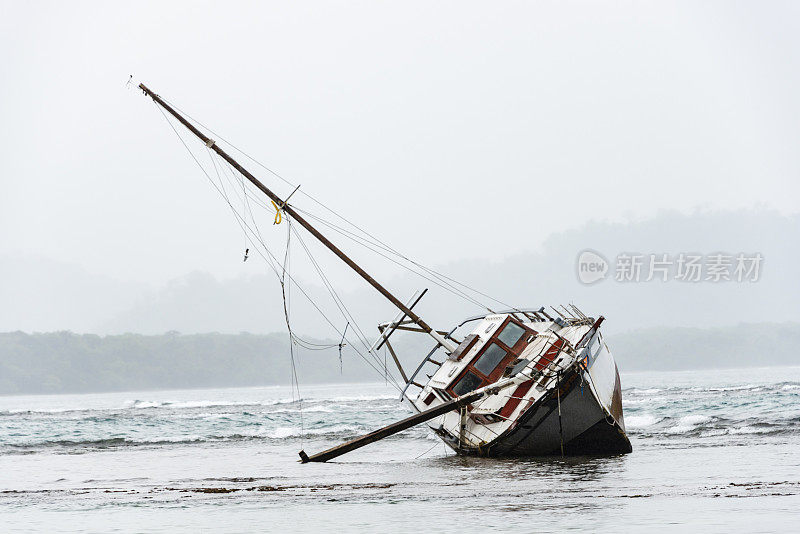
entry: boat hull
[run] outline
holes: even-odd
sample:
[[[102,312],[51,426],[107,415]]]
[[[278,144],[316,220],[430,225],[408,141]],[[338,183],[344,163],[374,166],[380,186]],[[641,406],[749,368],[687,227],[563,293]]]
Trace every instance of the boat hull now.
[[[450,434],[438,432],[458,454],[488,456],[605,455],[632,453],[632,446],[626,433],[623,414],[621,382],[616,364],[613,357],[605,344],[600,344],[585,360],[567,370],[548,391],[516,417],[514,424],[490,442],[478,447],[464,447]]]
[[[488,447],[486,454],[492,456],[590,455],[606,455],[630,453],[632,446],[625,432],[621,414],[621,386],[617,375],[613,397],[617,397],[620,410],[617,416],[608,412],[596,397],[581,370],[576,370],[564,377],[552,391],[522,414],[516,426],[497,439]]]

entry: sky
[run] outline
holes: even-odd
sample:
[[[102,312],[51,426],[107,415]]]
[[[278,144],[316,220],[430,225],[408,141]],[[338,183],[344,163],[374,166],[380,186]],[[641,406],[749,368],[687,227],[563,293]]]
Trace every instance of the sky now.
[[[264,264],[241,261],[246,242],[240,227],[151,101],[134,88],[140,81],[291,182],[403,252],[430,266],[470,261],[494,263],[541,250],[550,236],[595,222],[637,224],[665,211],[760,209],[790,218],[800,212],[800,119],[800,5],[790,2],[223,2],[0,2],[0,191],[0,254],[28,265],[47,261],[119,283],[161,289],[178,277],[201,271],[221,280],[264,273]],[[254,166],[251,170],[284,197],[292,188]],[[267,224],[262,228],[275,243],[285,238],[285,227]],[[395,267],[376,263],[376,276],[397,276]],[[297,196],[297,207],[313,208],[306,197]],[[354,291],[358,282],[346,277],[340,283]],[[308,266],[299,267],[302,279],[314,275]]]

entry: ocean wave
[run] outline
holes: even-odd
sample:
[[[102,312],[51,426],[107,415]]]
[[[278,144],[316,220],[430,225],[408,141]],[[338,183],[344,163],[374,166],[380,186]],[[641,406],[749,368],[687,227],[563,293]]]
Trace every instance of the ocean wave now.
[[[293,404],[302,402],[306,399],[297,399],[286,398],[282,399],[273,399],[249,401],[200,400],[190,401],[176,401],[172,400],[158,401],[152,401],[136,399],[134,400],[129,400],[124,403],[124,408],[129,409],[145,409],[158,408],[183,409],[224,407],[251,406],[272,406],[286,404]]]
[[[679,418],[677,425],[666,428],[666,433],[671,434],[684,434],[694,430],[698,427],[713,420],[711,417],[702,415],[690,415]]]
[[[277,439],[282,439],[312,435],[315,436],[327,436],[327,437],[358,434],[364,432],[365,428],[359,426],[346,424],[334,425],[330,427],[305,429],[295,426],[279,426],[268,436]]]
[[[627,429],[636,429],[649,427],[659,422],[665,418],[661,417],[658,417],[648,414],[641,415],[625,416],[625,425]]]
[[[723,436],[729,433],[727,428],[713,428],[711,429],[700,430],[698,433],[698,436],[704,438],[709,438],[714,437]]]
[[[358,395],[356,396],[345,396],[326,398],[318,398],[310,397],[309,400],[315,401],[336,402],[368,401],[383,400],[391,400],[398,401],[398,395]]]
[[[180,409],[207,408],[235,406],[267,406],[288,405],[304,403],[325,403],[366,402],[370,401],[389,400],[397,401],[397,397],[392,395],[356,395],[354,396],[344,396],[328,398],[317,398],[313,397],[303,398],[287,398],[275,399],[230,401],[224,400],[193,400],[187,401],[165,400],[150,400],[136,399],[126,401],[123,406],[126,409],[148,409],[157,408]]]
[[[63,449],[74,452],[109,449],[116,449],[128,447],[152,447],[197,444],[207,443],[264,439],[260,436],[233,434],[225,436],[201,436],[197,435],[179,436],[165,436],[154,439],[140,439],[125,437],[103,438],[79,440],[49,440],[38,442],[4,445],[1,450],[6,453],[29,453],[41,450]]]
[[[714,428],[700,432],[698,436],[705,437],[748,435],[758,435],[769,436],[782,435],[790,433],[794,433],[798,431],[797,425],[788,424],[754,423],[750,424],[745,424],[737,423],[737,426],[727,426]]]
[[[20,409],[0,410],[0,416],[8,416],[31,415],[41,415],[62,414],[66,414],[74,412],[81,412],[87,410],[80,410],[65,408],[53,408],[49,409],[32,410],[28,409]]]
[[[742,385],[722,387],[716,387],[700,388],[701,391],[718,392],[741,391],[754,391],[764,389],[765,385],[747,384],[746,385]]]
[[[680,417],[661,416],[652,413],[629,414],[625,418],[626,428],[630,434],[645,437],[662,436],[666,438],[674,437],[685,438],[693,437],[710,438],[751,434],[756,435],[770,436],[788,434],[794,434],[800,432],[800,418],[789,413],[782,417],[774,415],[770,418],[756,417],[743,418],[733,417],[728,417],[704,414],[690,414]]]
[[[800,392],[800,382],[781,382],[769,384],[756,384],[752,383],[735,385],[705,386],[678,386],[663,388],[629,388],[623,390],[623,400],[624,404],[638,405],[652,402],[682,400],[689,398],[695,399],[710,396],[717,398],[729,397],[740,400],[749,396],[754,397],[768,393],[775,393],[779,394]]]
[[[74,440],[65,439],[59,440],[47,440],[39,442],[16,444],[5,444],[4,448],[12,450],[18,450],[22,451],[34,449],[66,448],[71,449],[98,449],[115,448],[127,446],[158,445],[162,445],[186,443],[195,443],[210,439],[199,436],[186,436],[168,437],[169,436],[151,440],[116,437],[89,439],[82,440],[78,439]]]
[[[775,429],[767,427],[744,426],[740,427],[735,427],[726,429],[728,434],[764,434],[773,433]]]
[[[27,452],[44,449],[92,450],[129,447],[181,445],[262,440],[271,441],[278,441],[295,438],[312,436],[316,438],[333,439],[341,439],[366,432],[368,430],[365,426],[350,424],[336,424],[329,426],[306,428],[297,425],[262,428],[250,433],[235,432],[209,435],[187,434],[171,436],[163,435],[148,437],[104,437],[81,439],[55,439],[17,443],[5,443],[0,448],[5,452]]]
[[[623,397],[623,406],[626,407],[630,406],[649,405],[660,403],[668,399],[668,397],[662,396],[656,396],[652,397],[645,397],[639,398]]]
[[[302,406],[302,413],[336,413],[342,410],[339,408],[333,407],[331,406],[320,405],[316,406]],[[301,410],[299,407],[291,409],[282,409],[274,410],[269,412],[270,415],[291,414],[298,414]]]

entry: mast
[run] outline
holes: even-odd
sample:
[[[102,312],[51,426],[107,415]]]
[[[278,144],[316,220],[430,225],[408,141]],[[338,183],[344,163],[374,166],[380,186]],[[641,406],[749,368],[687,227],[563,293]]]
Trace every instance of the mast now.
[[[432,337],[449,352],[453,352],[456,347],[430,326],[401,301],[386,289],[292,208],[254,176],[217,145],[215,141],[206,136],[141,82],[138,87],[157,104],[167,111],[196,136],[208,147],[213,150],[274,202],[317,239],[337,256],[422,329]]]

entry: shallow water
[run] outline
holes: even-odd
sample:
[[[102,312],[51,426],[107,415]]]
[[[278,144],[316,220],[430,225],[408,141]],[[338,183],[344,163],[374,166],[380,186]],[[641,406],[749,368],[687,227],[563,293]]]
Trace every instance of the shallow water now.
[[[409,414],[385,384],[312,386],[301,387],[303,402],[294,401],[289,387],[225,389],[78,395],[0,397],[0,522],[4,530],[65,532],[83,530],[106,532],[304,530],[339,532],[356,530],[513,531],[613,530],[620,531],[704,529],[713,532],[745,531],[766,532],[796,528],[800,501],[800,367],[692,372],[623,374],[625,419],[635,449],[632,454],[607,458],[568,458],[496,460],[456,457],[424,428],[415,428],[325,464],[298,464],[297,453],[302,446],[310,454]]]

